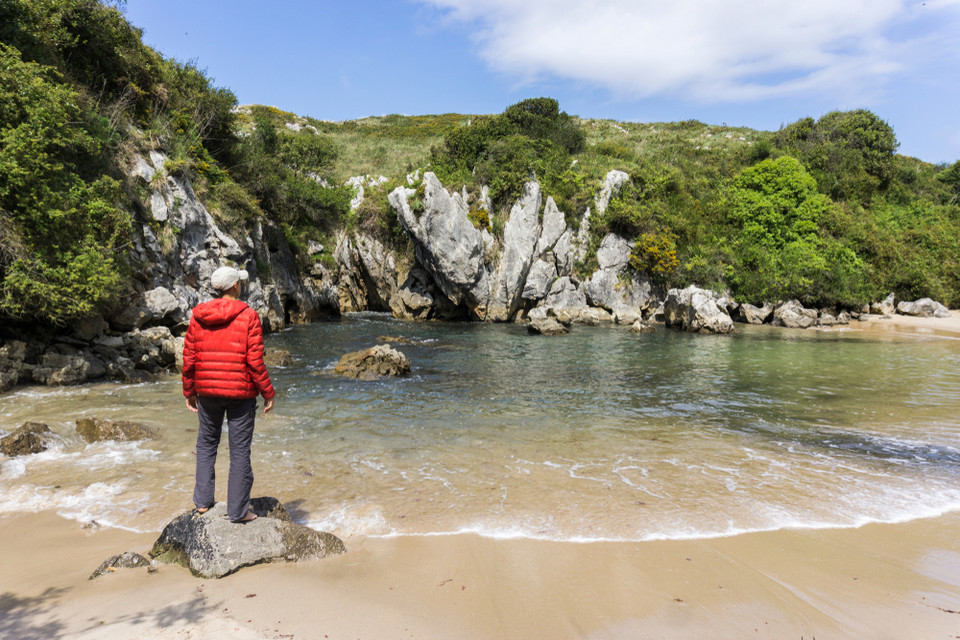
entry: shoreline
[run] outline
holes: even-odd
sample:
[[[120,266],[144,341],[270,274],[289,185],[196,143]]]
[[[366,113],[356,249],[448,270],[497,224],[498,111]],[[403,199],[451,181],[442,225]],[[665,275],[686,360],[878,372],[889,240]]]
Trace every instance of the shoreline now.
[[[0,576],[0,637],[164,640],[198,638],[331,640],[357,638],[480,639],[499,638],[561,639],[706,638],[960,638],[960,511],[902,522],[840,527],[781,529],[686,539],[631,541],[555,541],[526,538],[493,538],[474,533],[345,538],[346,555],[296,564],[258,565],[219,580],[198,579],[179,566],[121,570],[89,582],[88,577],[105,558],[126,551],[147,552],[160,532],[139,533],[117,528],[83,529],[80,522],[44,511],[0,514],[0,548],[4,548],[4,566]],[[960,339],[960,312],[943,319],[870,317],[834,331],[862,332],[884,339]]]
[[[197,579],[180,566],[160,565],[154,574],[145,569],[123,569],[89,582],[88,575],[108,556],[128,550],[145,552],[157,536],[110,529],[85,531],[76,523],[48,513],[0,516],[0,544],[5,550],[5,569],[0,580],[0,629],[5,637],[170,639],[175,638],[421,638],[679,638],[808,637],[859,638],[954,637],[960,633],[960,556],[954,543],[960,533],[960,512],[898,524],[870,524],[856,529],[784,530],[705,540],[582,543],[490,539],[471,534],[348,540],[344,556],[293,564],[258,565],[219,580]]]

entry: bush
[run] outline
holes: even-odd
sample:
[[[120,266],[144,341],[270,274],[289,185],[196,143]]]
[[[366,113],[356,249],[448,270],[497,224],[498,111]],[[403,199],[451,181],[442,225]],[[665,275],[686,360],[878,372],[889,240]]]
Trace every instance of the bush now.
[[[777,145],[800,158],[813,174],[822,192],[836,200],[854,200],[868,204],[877,192],[887,189],[893,176],[894,154],[898,145],[893,129],[884,121],[868,110],[859,110],[828,113],[815,122],[810,118],[803,119],[781,130],[777,136]]]
[[[666,282],[680,264],[677,257],[675,241],[668,234],[658,233],[642,233],[634,245],[629,260],[631,266],[639,272],[650,274],[655,281]]]

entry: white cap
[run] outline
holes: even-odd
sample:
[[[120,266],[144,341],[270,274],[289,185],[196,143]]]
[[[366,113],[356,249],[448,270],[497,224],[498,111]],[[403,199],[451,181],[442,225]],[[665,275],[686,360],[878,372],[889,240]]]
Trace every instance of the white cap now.
[[[243,270],[238,270],[231,267],[220,267],[212,273],[210,283],[214,290],[221,291],[225,291],[231,288],[239,280],[247,280],[249,276],[247,271]]]

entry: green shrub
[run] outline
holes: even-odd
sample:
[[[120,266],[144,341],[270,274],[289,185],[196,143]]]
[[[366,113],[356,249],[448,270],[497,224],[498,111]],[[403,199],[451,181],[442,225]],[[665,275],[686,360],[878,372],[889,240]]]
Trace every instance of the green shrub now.
[[[630,264],[636,271],[648,274],[656,281],[666,282],[679,265],[675,242],[668,234],[658,233],[642,233],[634,244],[629,260]]]

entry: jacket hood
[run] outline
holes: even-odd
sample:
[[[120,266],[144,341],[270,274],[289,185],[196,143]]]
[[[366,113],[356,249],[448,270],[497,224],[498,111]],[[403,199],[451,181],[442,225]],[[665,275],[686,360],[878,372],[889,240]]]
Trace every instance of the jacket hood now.
[[[192,317],[202,324],[208,327],[216,326],[231,323],[236,316],[249,307],[246,303],[240,300],[235,300],[220,298],[203,303],[194,308]]]

